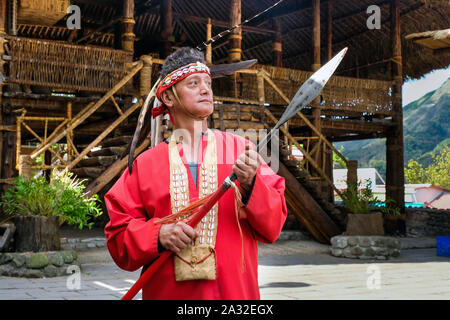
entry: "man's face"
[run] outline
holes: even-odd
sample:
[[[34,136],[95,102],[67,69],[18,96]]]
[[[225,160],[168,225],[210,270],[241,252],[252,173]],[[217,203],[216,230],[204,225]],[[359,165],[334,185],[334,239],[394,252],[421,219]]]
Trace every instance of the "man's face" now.
[[[209,115],[214,111],[213,98],[213,94],[211,86],[211,77],[205,73],[196,73],[187,77],[175,85],[176,90],[181,102],[186,109],[193,114],[199,117],[205,117]]]

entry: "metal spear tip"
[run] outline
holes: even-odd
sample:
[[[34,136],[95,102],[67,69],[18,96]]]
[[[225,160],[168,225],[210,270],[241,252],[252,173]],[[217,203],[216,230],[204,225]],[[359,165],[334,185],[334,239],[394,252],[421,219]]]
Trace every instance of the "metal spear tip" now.
[[[311,76],[299,89],[292,99],[290,103],[286,108],[275,128],[279,128],[283,124],[291,118],[304,107],[305,107],[318,96],[341,62],[346,54],[348,48],[346,47],[324,65]]]

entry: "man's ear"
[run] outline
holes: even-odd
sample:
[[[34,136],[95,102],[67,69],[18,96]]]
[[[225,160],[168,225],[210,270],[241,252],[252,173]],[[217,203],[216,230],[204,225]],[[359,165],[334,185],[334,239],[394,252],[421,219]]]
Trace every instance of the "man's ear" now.
[[[173,107],[175,99],[175,98],[171,91],[170,90],[166,90],[162,92],[160,98],[161,96],[161,102],[165,105],[170,108]]]

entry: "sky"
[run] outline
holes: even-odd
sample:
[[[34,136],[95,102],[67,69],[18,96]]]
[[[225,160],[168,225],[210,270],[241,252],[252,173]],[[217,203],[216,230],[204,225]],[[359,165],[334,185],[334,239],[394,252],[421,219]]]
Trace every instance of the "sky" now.
[[[450,77],[450,64],[447,68],[443,69],[435,70],[425,75],[421,78],[417,80],[409,80],[404,82],[402,90],[403,106],[404,106],[420,98],[425,94],[438,88]]]

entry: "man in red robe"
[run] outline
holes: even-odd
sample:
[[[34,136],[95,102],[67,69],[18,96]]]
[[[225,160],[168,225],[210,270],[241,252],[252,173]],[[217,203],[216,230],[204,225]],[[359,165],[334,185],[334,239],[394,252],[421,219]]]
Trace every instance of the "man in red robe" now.
[[[141,154],[134,162],[132,174],[126,171],[104,197],[110,218],[105,228],[108,250],[118,266],[125,270],[133,271],[143,267],[143,271],[165,250],[172,250],[174,254],[143,287],[143,299],[259,299],[258,272],[258,241],[272,243],[278,238],[287,215],[284,193],[284,179],[275,174],[245,139],[237,135],[208,129],[206,119],[214,110],[210,73],[201,52],[190,48],[182,48],[167,58],[161,72],[163,80],[157,91],[157,97],[162,103],[161,107],[153,110],[153,116],[168,112],[175,129],[170,139]],[[238,201],[232,191],[227,192],[194,229],[181,218],[176,223],[160,224],[154,223],[159,219],[179,211],[190,203],[213,192],[233,171],[237,177],[237,185],[242,193],[242,202]],[[237,200],[244,208],[236,208]]]

